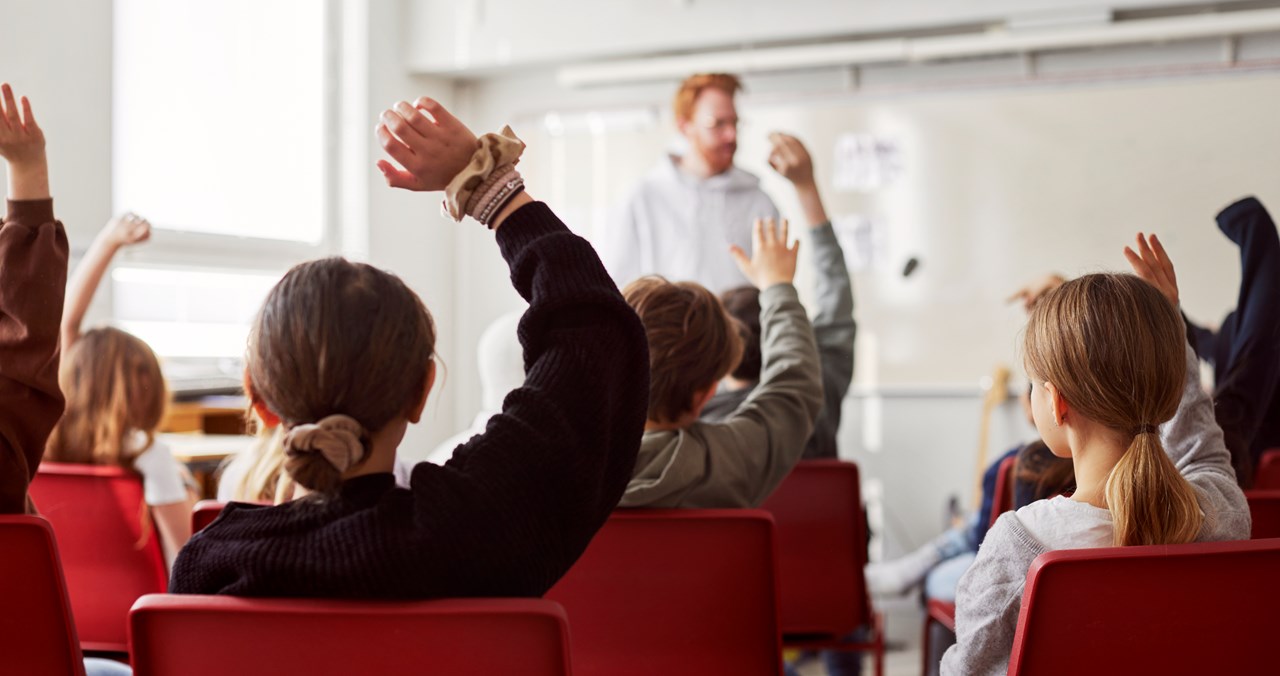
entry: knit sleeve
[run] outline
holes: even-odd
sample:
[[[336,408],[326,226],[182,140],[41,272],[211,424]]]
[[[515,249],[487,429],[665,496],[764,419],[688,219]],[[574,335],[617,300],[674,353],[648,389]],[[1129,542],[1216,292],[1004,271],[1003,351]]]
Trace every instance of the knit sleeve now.
[[[52,200],[8,201],[8,215],[0,225],[0,513],[22,513],[27,510],[27,486],[36,473],[48,436],[63,412],[64,400],[58,383],[59,331],[67,273],[68,245],[62,225],[54,219]]]
[[[1027,571],[1032,560],[1043,551],[1043,547],[1029,549],[1022,539],[1013,535],[1016,516],[1007,512],[991,527],[973,563],[960,579],[956,596],[956,642],[943,656],[941,670],[942,675],[976,674],[1001,675],[1006,673],[1015,635]]]
[[[546,205],[535,203],[522,207],[504,222],[497,235],[502,254],[509,262],[514,287],[531,304],[518,325],[527,378],[522,386],[507,395],[501,412],[490,420],[484,433],[463,444],[443,467],[422,463],[415,467],[411,483],[421,522],[437,537],[445,533],[461,565],[456,586],[462,593],[523,595],[543,593],[572,565],[618,502],[634,467],[645,418],[648,390],[648,350],[640,320],[623,299],[588,242],[570,233]]]

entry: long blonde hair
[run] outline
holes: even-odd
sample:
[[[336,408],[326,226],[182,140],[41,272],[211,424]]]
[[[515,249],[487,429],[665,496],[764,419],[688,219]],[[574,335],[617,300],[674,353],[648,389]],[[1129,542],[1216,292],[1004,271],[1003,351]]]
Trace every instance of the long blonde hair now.
[[[132,469],[135,455],[151,446],[166,409],[168,394],[158,360],[149,346],[137,337],[118,329],[106,327],[93,329],[83,334],[63,355],[59,376],[60,385],[66,398],[65,413],[48,440],[44,456],[49,461],[121,466]],[[145,444],[137,448],[131,446],[127,437],[137,430],[146,436]]]
[[[303,491],[284,469],[287,457],[283,447],[284,429],[279,425],[269,427],[258,421],[256,437],[251,447],[245,451],[248,468],[233,487],[232,500],[281,504],[300,496]]]
[[[1184,544],[1197,538],[1203,519],[1195,493],[1165,453],[1156,426],[1172,418],[1177,411],[1186,374],[1183,324],[1175,308],[1156,288],[1134,276],[1123,274],[1092,274],[1070,281],[1040,300],[1033,309],[1025,335],[1026,364],[1035,379],[1052,382],[1069,405],[1089,419],[1133,438],[1128,448],[1112,470],[1103,491],[1115,525],[1114,545]]]

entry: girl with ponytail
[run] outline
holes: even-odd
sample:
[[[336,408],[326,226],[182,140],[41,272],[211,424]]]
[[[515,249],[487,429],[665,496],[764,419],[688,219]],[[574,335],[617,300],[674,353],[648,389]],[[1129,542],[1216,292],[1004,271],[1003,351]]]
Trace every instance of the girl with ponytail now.
[[[1173,268],[1159,240],[1138,235],[1137,250],[1124,249],[1136,275],[1093,273],[1065,283],[1036,302],[1025,331],[1025,366],[1032,383],[1032,415],[1041,437],[1055,455],[1073,460],[1076,482],[1075,493],[1037,502],[1001,516],[989,532],[975,562],[961,580],[957,595],[956,643],[943,658],[942,673],[1005,673],[1011,649],[1027,570],[1038,554],[1057,549],[1184,543],[1208,540],[1248,539],[1250,523],[1247,505],[1236,483],[1211,402],[1200,387],[1198,365],[1177,309],[1178,291]]]
[[[377,164],[391,186],[417,191],[445,191],[448,213],[459,221],[465,214],[489,227],[511,270],[510,281],[529,304],[518,326],[526,376],[480,433],[459,446],[444,466],[423,462],[413,467],[408,487],[396,486],[393,474],[398,448],[409,425],[418,423],[436,380],[436,326],[423,301],[400,278],[370,265],[332,257],[295,266],[270,292],[252,327],[246,357],[246,387],[259,420],[278,429],[277,473],[308,495],[273,507],[230,502],[216,521],[193,537],[177,558],[170,583],[171,592],[285,597],[410,598],[543,595],[573,563],[616,505],[634,469],[647,409],[649,360],[643,328],[587,241],[571,233],[549,208],[529,197],[515,164],[524,146],[509,131],[477,137],[437,102],[424,98],[385,111],[375,134],[391,159]]]

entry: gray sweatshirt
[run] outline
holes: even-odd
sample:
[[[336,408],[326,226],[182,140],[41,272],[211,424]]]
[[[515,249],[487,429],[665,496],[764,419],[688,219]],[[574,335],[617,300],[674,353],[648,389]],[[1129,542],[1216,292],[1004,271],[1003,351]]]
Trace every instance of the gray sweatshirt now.
[[[830,222],[810,229],[811,253],[817,276],[815,285],[817,312],[812,321],[814,335],[819,351],[824,393],[823,407],[814,424],[814,431],[807,443],[803,459],[838,457],[837,437],[844,399],[849,389],[854,369],[854,344],[857,328],[853,315],[854,301],[851,278],[846,268],[843,252]],[[737,410],[755,388],[754,384],[742,389],[718,392],[703,410],[702,420],[719,423]]]
[[[1012,648],[1027,572],[1034,559],[1050,549],[1031,534],[1016,513],[1004,513],[990,529],[973,564],[961,578],[956,597],[956,623],[957,643],[945,653],[941,666],[942,674],[1005,674]],[[1167,454],[1194,489],[1205,518],[1197,541],[1245,540],[1250,537],[1251,521],[1247,502],[1237,484],[1220,426],[1216,422],[1211,400],[1200,387],[1198,361],[1188,345],[1186,365],[1187,375],[1180,407],[1174,417],[1162,426],[1162,440]]]
[[[762,369],[761,381],[741,407],[721,423],[697,422],[682,430],[644,432],[634,474],[620,502],[619,507],[686,508],[729,508],[758,506],[772,492],[800,458],[824,398],[818,355],[812,328],[792,284],[776,284],[760,294]]]

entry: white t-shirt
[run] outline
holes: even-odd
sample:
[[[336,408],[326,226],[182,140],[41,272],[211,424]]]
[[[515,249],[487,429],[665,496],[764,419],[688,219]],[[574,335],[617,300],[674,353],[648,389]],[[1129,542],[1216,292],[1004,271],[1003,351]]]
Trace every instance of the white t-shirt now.
[[[157,438],[150,446],[134,457],[134,467],[143,478],[144,500],[149,506],[157,506],[183,502],[188,499],[188,492],[185,467],[174,458],[169,447]],[[146,434],[140,431],[135,431],[130,438],[132,449],[143,448],[146,443]]]
[[[1108,547],[1113,546],[1114,524],[1111,512],[1107,509],[1098,507],[1062,496],[1036,501],[1016,511],[1016,515],[1026,530],[1050,550]]]

